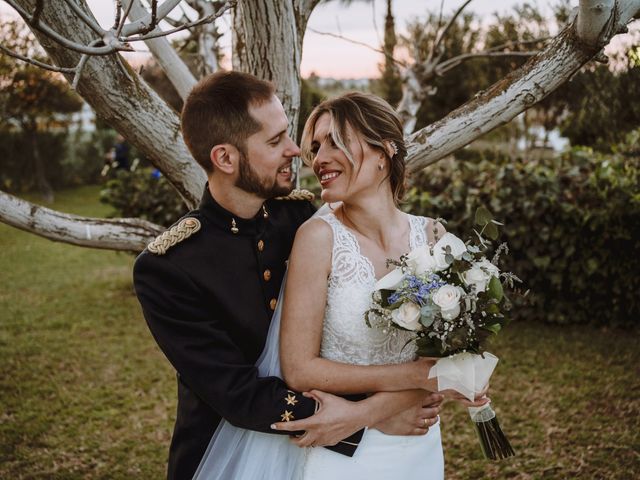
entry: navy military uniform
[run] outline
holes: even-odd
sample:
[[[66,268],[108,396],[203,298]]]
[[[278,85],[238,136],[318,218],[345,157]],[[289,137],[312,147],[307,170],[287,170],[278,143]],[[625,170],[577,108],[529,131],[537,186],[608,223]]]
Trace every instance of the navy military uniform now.
[[[169,457],[168,478],[178,480],[191,479],[221,418],[239,427],[271,433],[270,425],[275,422],[299,419],[314,415],[315,401],[290,390],[280,378],[259,376],[255,363],[262,352],[297,228],[314,213],[314,207],[307,201],[267,200],[256,216],[250,220],[237,217],[217,203],[206,188],[200,206],[153,242],[137,259],[134,269],[134,284],[145,318],[156,341],[178,373],[178,410]],[[359,432],[331,449],[352,456],[363,433]]]

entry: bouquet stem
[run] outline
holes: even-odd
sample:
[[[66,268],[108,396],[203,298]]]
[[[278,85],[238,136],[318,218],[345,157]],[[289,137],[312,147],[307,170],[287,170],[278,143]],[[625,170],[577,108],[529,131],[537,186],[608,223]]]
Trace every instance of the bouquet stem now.
[[[490,402],[480,407],[472,407],[468,408],[472,420],[479,438],[482,450],[485,458],[493,460],[508,458],[515,455],[514,451],[505,435],[501,429],[495,411],[490,407]]]

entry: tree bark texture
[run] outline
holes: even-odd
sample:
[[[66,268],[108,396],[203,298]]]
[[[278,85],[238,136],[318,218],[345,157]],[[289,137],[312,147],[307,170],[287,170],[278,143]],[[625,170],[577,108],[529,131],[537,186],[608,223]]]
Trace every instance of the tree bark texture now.
[[[250,73],[275,84],[277,96],[281,99],[289,120],[289,134],[295,138],[300,105],[300,85],[301,81],[299,68],[302,48],[302,35],[299,31],[293,0],[284,0],[276,2],[269,0],[254,0],[250,2],[238,2],[233,15],[233,69]]]
[[[105,219],[84,217],[62,213],[43,207],[35,205],[8,194],[0,191],[0,217],[2,221],[17,228],[34,233],[49,239],[86,247],[124,251],[139,252],[165,228],[142,219]]]

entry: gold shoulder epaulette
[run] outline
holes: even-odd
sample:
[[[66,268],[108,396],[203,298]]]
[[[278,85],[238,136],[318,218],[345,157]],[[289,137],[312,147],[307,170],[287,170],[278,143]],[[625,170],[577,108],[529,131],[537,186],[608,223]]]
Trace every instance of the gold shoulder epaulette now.
[[[290,194],[286,196],[276,197],[276,200],[305,200],[310,201],[314,200],[315,196],[313,193],[305,189],[294,189]]]
[[[148,244],[147,249],[152,253],[158,255],[164,255],[169,249],[192,235],[201,229],[201,224],[198,219],[191,217],[187,217],[160,235],[158,237]]]

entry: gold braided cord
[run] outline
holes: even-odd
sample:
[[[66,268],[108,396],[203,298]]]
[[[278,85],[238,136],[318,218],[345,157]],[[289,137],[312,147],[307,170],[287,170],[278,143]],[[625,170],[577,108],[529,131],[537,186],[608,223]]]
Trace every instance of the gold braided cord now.
[[[184,240],[200,230],[202,224],[195,218],[189,217],[184,219],[179,223],[160,235],[148,245],[147,249],[152,253],[159,255],[163,255],[173,246]]]
[[[276,200],[305,200],[310,201],[314,200],[315,196],[313,193],[305,189],[293,189],[290,194],[286,196],[276,197]]]

